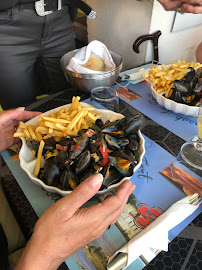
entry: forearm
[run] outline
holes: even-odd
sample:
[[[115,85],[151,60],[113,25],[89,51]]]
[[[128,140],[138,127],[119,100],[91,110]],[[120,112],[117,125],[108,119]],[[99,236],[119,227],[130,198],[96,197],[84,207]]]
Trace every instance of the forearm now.
[[[22,255],[19,261],[14,270],[56,270],[62,262],[59,258],[57,259],[53,258],[50,251],[52,249],[45,244],[41,242],[36,239],[31,238],[29,242],[28,242]]]

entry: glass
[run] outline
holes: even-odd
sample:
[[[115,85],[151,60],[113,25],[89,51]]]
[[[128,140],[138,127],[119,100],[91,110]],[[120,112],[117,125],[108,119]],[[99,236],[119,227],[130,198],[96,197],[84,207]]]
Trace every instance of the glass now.
[[[196,136],[189,142],[184,143],[181,148],[181,155],[185,162],[197,169],[202,170],[202,104],[199,108],[199,110],[197,119],[198,135]]]
[[[90,104],[95,107],[98,107],[98,104],[101,105],[100,109],[106,109],[119,113],[119,98],[116,89],[107,86],[103,86],[101,87],[97,87],[91,90],[91,99]],[[103,105],[103,108],[102,107]]]

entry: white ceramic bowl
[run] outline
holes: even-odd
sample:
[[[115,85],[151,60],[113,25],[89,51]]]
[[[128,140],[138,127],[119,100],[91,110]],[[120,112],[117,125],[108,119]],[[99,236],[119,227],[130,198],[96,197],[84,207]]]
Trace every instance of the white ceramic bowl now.
[[[157,100],[158,104],[162,105],[163,106],[167,109],[176,112],[174,113],[178,113],[195,117],[197,117],[198,113],[199,107],[195,106],[191,106],[175,102],[175,101],[166,98],[162,95],[166,92],[164,92],[160,94],[159,95],[153,87],[152,83],[144,76],[144,78],[148,83],[150,86],[153,97]],[[162,66],[158,66],[159,70],[162,70]],[[149,73],[149,70],[144,74],[144,75]],[[165,66],[167,67],[171,66],[169,65]]]
[[[33,155],[31,150],[27,147],[25,138],[21,137],[22,142],[22,146],[19,154],[20,164],[21,168],[27,173],[33,183],[39,185],[49,192],[56,192],[64,196],[72,192],[73,191],[63,191],[56,187],[47,185],[41,180],[34,176],[34,171],[36,163],[36,159]],[[102,110],[96,109],[95,111],[96,113],[103,112],[105,112],[104,113],[101,119],[105,122],[105,121],[109,119],[112,121],[114,120],[123,118],[123,115],[112,111],[106,110]],[[138,160],[138,164],[134,167],[134,172],[139,168],[142,162],[142,159],[145,153],[145,141],[139,129],[138,134],[140,138],[140,146],[138,152],[139,159]],[[100,191],[97,192],[98,195],[103,194],[115,188],[120,185],[123,181],[131,178],[127,177],[122,179],[119,183],[109,186],[107,189]],[[67,104],[67,105],[56,108],[47,112],[42,115],[46,116],[50,114],[54,111],[58,111],[63,107],[70,107],[71,104]],[[34,118],[25,123],[30,124],[34,126],[37,126],[38,120],[38,116]],[[81,105],[92,107],[89,104],[81,102]],[[21,132],[21,131],[20,127],[17,132]]]

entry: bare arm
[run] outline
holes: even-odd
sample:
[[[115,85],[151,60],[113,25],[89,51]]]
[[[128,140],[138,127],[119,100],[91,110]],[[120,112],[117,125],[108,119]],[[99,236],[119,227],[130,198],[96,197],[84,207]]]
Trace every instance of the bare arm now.
[[[102,235],[109,225],[115,223],[124,209],[130,195],[134,189],[135,186],[128,180],[123,182],[118,189],[115,195],[107,197],[104,201],[96,205],[86,208],[79,209],[84,203],[94,196],[101,186],[103,178],[101,174],[97,174],[87,179],[78,186],[73,192],[62,199],[49,208],[39,219],[35,226],[33,235],[28,243],[22,256],[15,270],[56,270],[64,260],[90,242]]]

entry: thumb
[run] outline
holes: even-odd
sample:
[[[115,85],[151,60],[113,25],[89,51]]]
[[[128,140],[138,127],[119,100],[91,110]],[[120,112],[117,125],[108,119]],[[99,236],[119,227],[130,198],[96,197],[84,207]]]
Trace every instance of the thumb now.
[[[5,111],[4,110],[1,114],[1,118],[2,120],[0,121],[5,122],[11,120],[15,120],[24,110],[26,108],[22,107],[19,107],[19,108],[11,110]]]
[[[63,198],[63,203],[68,202],[68,206],[71,205],[71,209],[75,212],[86,202],[94,196],[101,186],[102,182],[103,182],[103,178],[102,174],[98,173],[98,174],[93,175],[85,180],[80,184],[76,188],[72,193]]]

